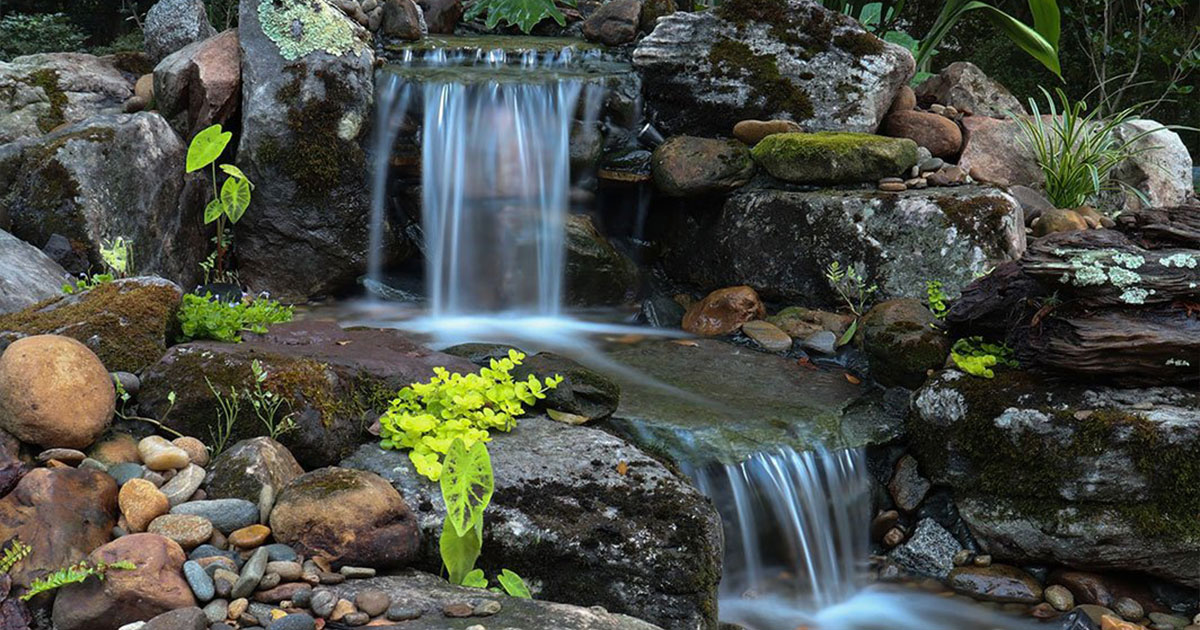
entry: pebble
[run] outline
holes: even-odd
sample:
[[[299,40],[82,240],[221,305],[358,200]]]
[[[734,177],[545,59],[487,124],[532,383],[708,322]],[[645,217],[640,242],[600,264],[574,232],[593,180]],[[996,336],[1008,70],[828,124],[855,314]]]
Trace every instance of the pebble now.
[[[291,582],[299,580],[303,574],[302,565],[296,562],[286,561],[269,561],[266,568],[267,573],[277,573],[284,582]]]
[[[264,576],[266,565],[268,561],[268,555],[266,551],[260,548],[247,560],[238,579],[235,583],[231,595],[236,598],[247,597],[253,593]]]
[[[742,332],[755,341],[759,345],[770,352],[785,352],[791,348],[792,340],[785,332],[775,325],[769,322],[761,320],[754,320],[743,324],[741,328]]]
[[[138,444],[138,451],[145,466],[149,469],[155,471],[162,471],[185,468],[190,462],[187,451],[174,445],[161,436],[151,435],[141,440]]]
[[[183,570],[184,576],[195,597],[201,602],[207,602],[213,599],[215,595],[215,585],[213,580],[201,565],[195,561],[189,560],[183,564]]]
[[[1121,597],[1115,601],[1112,607],[1114,611],[1122,618],[1128,621],[1139,621],[1144,617],[1145,613],[1141,604],[1132,598],[1126,597]]]
[[[973,560],[973,564],[978,567],[989,567],[992,563],[992,556],[984,554],[981,554],[976,556]]]
[[[239,548],[246,549],[255,548],[261,546],[270,535],[271,531],[269,527],[258,524],[254,524],[234,531],[229,535],[228,540],[232,545]]]
[[[915,177],[905,181],[905,186],[909,189],[923,189],[928,187],[928,183],[927,180],[921,177]]]
[[[268,551],[269,561],[280,561],[297,562],[299,557],[296,551],[288,545],[279,543],[264,546]]]
[[[397,604],[390,607],[386,612],[386,618],[391,621],[406,621],[419,619],[422,615],[423,611],[417,608],[407,605]]]
[[[231,561],[235,570],[239,569],[241,564],[241,557],[235,552],[220,549],[210,544],[203,544],[193,550],[189,555],[189,559],[200,560],[207,558],[219,557]],[[200,564],[207,564],[203,562]]]
[[[444,616],[452,618],[463,618],[472,616],[474,612],[474,608],[470,603],[464,602],[453,602],[443,605],[442,610]]]
[[[299,606],[303,606],[311,599],[312,587],[306,583],[300,582],[289,582],[267,589],[263,589],[254,595],[255,601],[266,603],[276,604],[288,600]],[[260,582],[260,589],[264,586]]]
[[[931,157],[921,161],[918,165],[919,170],[923,173],[936,171],[946,164],[942,158]]]
[[[1073,593],[1068,589],[1061,585],[1055,584],[1046,588],[1044,592],[1044,598],[1054,609],[1063,612],[1073,609],[1075,604],[1075,599]]]
[[[122,371],[110,372],[110,376],[118,383],[124,391],[132,396],[136,396],[139,392],[141,383],[139,377],[131,373]]]
[[[367,579],[375,577],[377,571],[373,568],[365,567],[343,566],[339,572],[348,579]]]
[[[474,616],[483,617],[494,615],[500,612],[502,608],[501,602],[494,600],[482,600],[475,605],[473,612]]]
[[[210,460],[210,455],[206,446],[199,439],[188,436],[183,436],[170,441],[172,445],[186,452],[191,463],[202,467],[207,465]]]
[[[907,188],[902,179],[898,181],[881,181],[878,185],[878,190],[886,192],[902,192],[908,189]]]
[[[257,586],[258,590],[265,591],[273,589],[281,583],[282,581],[279,575],[274,573],[266,573],[259,582]]]
[[[275,502],[275,492],[272,485],[266,484],[261,488],[258,502],[259,516],[259,522],[264,524],[268,522],[270,514]]]
[[[258,519],[258,509],[256,505],[243,499],[229,498],[190,502],[178,505],[171,509],[171,513],[182,514],[194,514],[208,519],[214,527],[224,533],[231,532],[256,523]]]
[[[248,600],[244,598],[238,598],[229,603],[228,619],[236,619],[246,612],[249,604]]]
[[[338,600],[328,618],[332,621],[340,621],[348,615],[357,611],[353,603],[348,600],[343,598]]]
[[[938,103],[934,103],[929,106],[929,111],[936,114],[944,115],[946,111],[946,106]]]
[[[224,568],[217,568],[213,574],[213,578],[215,587],[215,596],[221,598],[231,598],[234,584],[238,581],[239,575]]]
[[[205,615],[210,623],[215,623],[222,622],[228,618],[229,602],[223,599],[217,599],[207,604],[203,609]]]
[[[122,486],[131,479],[141,478],[144,469],[139,463],[123,462],[112,465],[108,468],[107,472],[116,482],[118,486]]]
[[[214,528],[212,537],[209,542],[211,546],[217,549],[224,550],[228,550],[228,541],[224,534],[215,528]],[[192,499],[195,500],[205,500],[203,499]]]
[[[837,349],[837,337],[832,331],[819,331],[807,337],[801,344],[802,348],[808,351],[820,354],[834,354]]]
[[[886,533],[882,541],[885,546],[889,548],[896,547],[904,541],[904,532],[898,528],[893,528]]]
[[[87,458],[86,454],[79,450],[67,448],[52,448],[43,451],[37,455],[37,461],[44,464],[52,460],[56,460],[62,463],[72,466],[77,466]]]
[[[199,489],[205,478],[207,472],[196,464],[189,464],[161,487],[161,491],[167,496],[172,507],[185,502]]]
[[[233,626],[227,623],[223,622],[214,624],[210,628],[210,630],[236,630]]]
[[[1151,622],[1157,625],[1167,626],[1173,628],[1183,628],[1189,625],[1189,621],[1185,617],[1157,612],[1152,612],[1147,615]]]
[[[143,479],[131,479],[122,486],[118,494],[118,502],[121,512],[124,516],[130,532],[136,533],[144,532],[151,522],[158,517],[167,513],[170,508],[168,499],[153,483]]]
[[[272,622],[267,628],[267,630],[315,630],[317,626],[316,620],[311,615],[301,612],[286,615]]]
[[[149,532],[159,534],[177,542],[186,551],[191,550],[203,544],[211,537],[213,529],[211,523],[202,517],[191,515],[165,514],[153,519],[148,528]]]
[[[386,592],[378,589],[366,589],[356,594],[354,602],[359,611],[366,613],[368,616],[373,617],[380,615],[387,611],[390,605],[390,598]]]
[[[149,481],[155,485],[155,487],[160,487],[165,484],[166,480],[164,476],[161,474],[143,467],[141,478],[145,480]]]
[[[971,552],[964,549],[955,554],[952,561],[955,566],[965,566],[971,561]]]
[[[320,584],[333,585],[340,584],[346,581],[347,577],[341,573],[319,572],[317,575]]]
[[[331,614],[338,601],[338,597],[331,591],[324,589],[313,591],[310,607],[313,612],[319,617],[328,618]]]
[[[345,614],[341,621],[348,626],[355,627],[366,625],[370,621],[370,617],[365,613],[359,611]]]

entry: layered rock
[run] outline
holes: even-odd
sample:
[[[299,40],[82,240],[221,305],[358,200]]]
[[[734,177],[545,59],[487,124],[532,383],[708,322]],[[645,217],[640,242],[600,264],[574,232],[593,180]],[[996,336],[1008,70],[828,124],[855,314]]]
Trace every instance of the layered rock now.
[[[232,29],[213,37],[190,44],[166,57],[154,69],[154,92],[157,109],[180,135],[189,138],[210,125],[226,123],[236,112],[240,101],[241,89],[240,51],[237,30]]]
[[[810,130],[875,131],[899,87],[905,84],[915,68],[911,54],[901,47],[881,41],[850,18],[808,0],[767,0],[759,3],[746,0],[723,3],[716,11],[678,12],[660,19],[651,34],[640,42],[632,58],[642,78],[647,112],[661,130],[674,134],[728,134],[736,122],[746,119],[784,118],[794,120]]]
[[[241,2],[239,26],[244,98],[238,164],[257,185],[249,208],[238,226],[237,250],[241,277],[254,291],[265,290],[282,299],[298,301],[347,288],[365,268],[369,191],[365,179],[367,171],[363,146],[373,98],[373,52],[364,42],[369,33],[326,0],[284,5],[268,0]]]
[[[1200,464],[1193,455],[1200,446],[1200,400],[1195,392],[1172,388],[1128,389],[1060,384],[1048,389],[1039,378],[1019,372],[999,372],[994,379],[977,379],[953,370],[940,373],[916,394],[909,424],[912,445],[924,472],[935,482],[954,488],[959,511],[984,549],[997,558],[1018,563],[1056,562],[1079,568],[1136,570],[1197,587],[1196,565],[1200,560],[1200,533],[1195,518],[1200,502],[1194,479],[1200,478]]]
[[[62,267],[36,248],[4,231],[0,231],[0,314],[18,311],[41,301],[61,294],[62,287],[70,277]]]
[[[829,191],[802,192],[770,189],[745,189],[731,197],[713,217],[680,212],[665,240],[665,266],[672,277],[707,289],[740,284],[752,286],[762,297],[832,307],[838,301],[823,274],[829,262],[840,261],[843,266],[859,265],[867,281],[878,286],[877,298],[924,297],[926,281],[937,279],[951,296],[996,262],[1018,257],[1025,247],[1020,205],[1011,197],[997,189],[968,186],[888,194],[860,191]]]
[[[530,584],[540,600],[601,607],[666,627],[715,627],[715,599],[722,552],[719,518],[709,502],[687,483],[637,449],[602,431],[565,425],[538,417],[523,418],[510,434],[495,434],[489,444],[496,488],[484,521],[483,554],[478,564],[490,576],[505,567],[518,573]],[[445,513],[437,485],[416,474],[406,454],[367,444],[341,465],[372,471],[389,479],[416,511],[423,539],[419,566],[433,572],[441,568],[437,542]]]
[[[65,124],[77,123],[99,113],[119,113],[124,102],[133,95],[134,84],[112,63],[112,59],[77,53],[46,53],[21,57],[9,62],[0,62],[0,112],[0,144],[36,137],[52,131]]]
[[[0,315],[0,339],[10,341],[32,335],[50,334],[66,336],[80,341],[95,353],[110,371],[138,372],[164,355],[177,329],[176,315],[183,293],[178,286],[161,278],[141,277],[103,283],[90,290],[69,295],[59,295],[20,312]]]
[[[213,394],[208,384],[222,392],[252,387],[251,362],[257,359],[268,374],[264,386],[290,401],[277,419],[289,413],[297,428],[278,437],[302,465],[312,468],[333,464],[372,437],[365,433],[375,415],[384,411],[395,391],[412,383],[430,379],[435,366],[459,372],[476,372],[475,366],[466,360],[432,351],[391,330],[358,329],[344,330],[332,322],[296,322],[273,326],[266,335],[247,335],[243,344],[196,342],[176,346],[143,374],[140,398],[143,413],[159,419],[171,407],[167,424],[174,429],[201,439],[209,439],[213,421]],[[262,423],[245,418],[233,427],[230,442],[267,434]],[[173,407],[167,398],[172,391],[176,395]]]
[[[100,248],[119,236],[132,243],[132,258],[139,273],[156,273],[188,285],[198,276],[198,264],[208,252],[199,204],[183,204],[185,145],[160,115],[145,112],[134,114],[102,114],[34,140],[0,147],[0,171],[10,172],[7,192],[0,200],[8,209],[14,235],[36,245],[47,243],[54,234],[62,235],[86,255],[91,268],[103,269]],[[67,270],[75,273],[88,272],[88,267]]]

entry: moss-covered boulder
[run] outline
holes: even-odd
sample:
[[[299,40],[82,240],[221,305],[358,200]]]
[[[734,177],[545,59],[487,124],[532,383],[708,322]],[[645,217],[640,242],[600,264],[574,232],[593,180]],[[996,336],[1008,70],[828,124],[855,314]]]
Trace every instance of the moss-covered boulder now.
[[[753,175],[755,168],[747,147],[739,141],[704,138],[689,136],[672,137],[654,150],[651,164],[653,177],[658,190],[669,196],[681,197],[728,193],[748,183]]]
[[[361,443],[377,439],[366,432],[378,415],[386,410],[396,391],[414,382],[429,380],[435,367],[445,367],[453,372],[473,372],[478,368],[466,360],[426,349],[397,331],[370,329],[342,329],[336,323],[303,321],[273,326],[266,335],[248,335],[242,344],[195,342],[176,346],[144,373],[139,398],[143,414],[163,419],[169,427],[212,444],[217,431],[217,402],[213,389],[228,398],[231,387],[240,393],[253,386],[251,361],[258,360],[267,374],[263,387],[287,399],[276,419],[290,416],[297,428],[276,436],[305,468],[325,467],[350,453]],[[227,444],[269,433],[263,422],[256,418],[243,392],[240,415],[228,433]],[[173,407],[168,398],[173,391],[176,397]]]
[[[367,31],[326,0],[281,3],[274,0],[248,0],[239,4],[239,41],[242,53],[242,128],[237,163],[257,185],[249,208],[238,226],[238,256],[242,280],[252,288],[293,302],[324,295],[349,287],[365,269],[370,196],[364,147],[372,111],[374,59]]]
[[[0,207],[7,208],[13,235],[37,246],[43,246],[56,234],[66,238],[74,250],[83,254],[80,266],[66,271],[80,273],[102,268],[101,248],[120,236],[132,244],[132,259],[137,272],[163,276],[190,287],[199,275],[198,263],[207,255],[209,246],[202,219],[203,206],[186,193],[184,167],[186,146],[158,113],[142,112],[134,114],[101,114],[37,138],[0,148],[0,159],[8,185],[0,189]]]
[[[639,289],[639,269],[634,261],[619,250],[597,229],[590,216],[585,214],[571,214],[566,221],[566,269],[565,278],[566,302],[576,306],[609,306],[629,303],[635,298]]]
[[[0,146],[24,138],[34,138],[50,132],[62,125],[79,122],[99,113],[118,113],[125,101],[133,95],[134,77],[128,76],[117,67],[115,58],[76,53],[46,53],[19,57],[9,62],[0,62]]]
[[[906,138],[891,138],[867,134],[839,132],[773,134],[764,139],[751,150],[754,160],[772,176],[791,183],[810,184],[840,184],[874,182],[882,178],[900,176],[917,163],[917,144]]]
[[[506,567],[525,578],[538,600],[586,606],[601,606],[609,612],[629,615],[666,628],[716,628],[716,591],[721,572],[722,542],[720,518],[711,503],[690,484],[635,447],[601,430],[567,425],[539,417],[521,418],[512,433],[494,435],[489,447],[495,478],[495,491],[484,522],[482,554],[478,564],[490,577]],[[410,505],[415,507],[423,544],[415,567],[433,572],[441,569],[438,539],[445,514],[437,484],[416,474],[406,453],[365,445],[340,465],[374,472],[390,481]]]
[[[639,43],[633,55],[634,68],[641,74],[646,111],[661,129],[669,134],[728,135],[739,120],[780,118],[792,120],[811,130],[875,131],[898,90],[912,74],[915,61],[906,49],[879,39],[850,18],[811,0],[730,0],[714,11],[678,12],[658,20],[653,32]]]
[[[929,371],[941,368],[945,363],[950,350],[950,341],[946,334],[936,327],[936,318],[921,301],[911,298],[900,298],[885,301],[872,307],[862,318],[858,331],[858,339],[869,359],[872,376],[886,386],[919,387],[926,379]]]
[[[994,379],[980,379],[949,369],[936,375],[916,394],[909,419],[911,445],[924,473],[933,481],[953,488],[959,511],[985,550],[999,559],[1025,564],[1052,562],[1079,568],[1137,570],[1193,587],[1200,586],[1195,568],[1200,561],[1200,443],[1200,396],[1194,391],[1172,388],[1126,389],[1046,382],[1043,378],[1017,371],[998,371]]]
[[[878,285],[877,300],[898,297],[925,298],[927,281],[940,281],[951,297],[997,262],[1016,259],[1025,250],[1025,234],[1019,202],[1001,190],[977,185],[890,193],[856,190],[820,190],[808,192],[749,187],[733,195],[715,212],[703,214],[681,210],[676,213],[664,237],[664,267],[672,278],[709,290],[732,285],[750,285],[766,300],[823,308],[843,306],[823,274],[833,260],[860,270],[868,283]]]
[[[32,335],[51,334],[71,337],[87,345],[110,371],[138,372],[164,355],[177,327],[176,315],[182,296],[181,288],[169,281],[152,277],[141,277],[105,283],[87,291],[52,298],[18,312],[0,315],[0,340],[9,341]]]

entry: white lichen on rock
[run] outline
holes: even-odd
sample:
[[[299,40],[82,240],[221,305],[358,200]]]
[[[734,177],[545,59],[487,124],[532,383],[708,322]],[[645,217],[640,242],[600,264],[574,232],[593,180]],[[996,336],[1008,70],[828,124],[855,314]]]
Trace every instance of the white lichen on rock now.
[[[1164,257],[1159,261],[1161,265],[1168,268],[1174,266],[1180,268],[1196,268],[1199,263],[1196,256],[1185,252],[1179,252],[1168,256]]]
[[[1138,287],[1133,287],[1125,290],[1120,297],[1122,301],[1128,304],[1144,304],[1147,297],[1154,292],[1152,290],[1148,291],[1145,289]]]
[[[365,46],[356,34],[356,25],[340,11],[324,0],[294,0],[286,2],[277,2],[273,0],[259,0],[258,14],[264,34],[278,47],[280,53],[286,60],[293,61],[314,52],[321,51],[337,56],[361,52]]]
[[[1188,367],[1192,364],[1185,359],[1171,358],[1165,362],[1167,366]]]

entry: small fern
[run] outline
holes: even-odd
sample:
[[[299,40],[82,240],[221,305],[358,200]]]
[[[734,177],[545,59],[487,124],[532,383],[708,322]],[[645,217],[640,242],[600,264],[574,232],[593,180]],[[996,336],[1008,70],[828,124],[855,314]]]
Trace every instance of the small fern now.
[[[28,591],[19,598],[26,602],[41,593],[50,591],[66,585],[84,582],[91,576],[95,576],[102,580],[106,577],[107,572],[114,569],[125,570],[136,570],[136,565],[129,561],[120,561],[110,564],[102,562],[92,563],[88,561],[83,561],[74,565],[59,569],[43,577],[35,579],[31,584]]]
[[[5,549],[2,556],[0,556],[0,573],[6,574],[18,563],[30,554],[33,549],[18,539],[14,538],[11,545]]]

